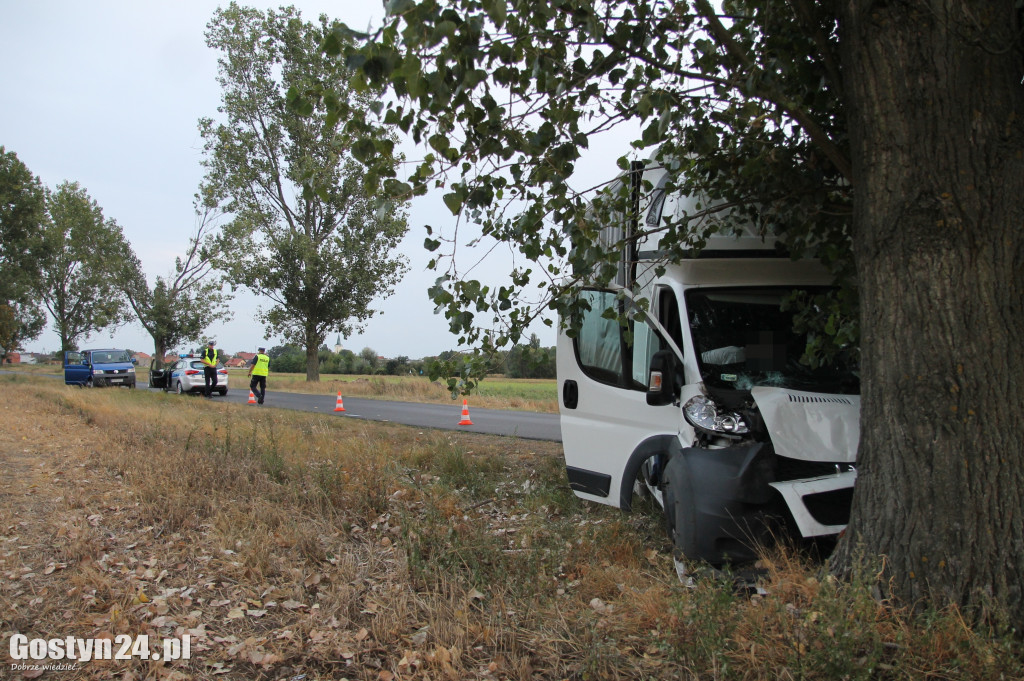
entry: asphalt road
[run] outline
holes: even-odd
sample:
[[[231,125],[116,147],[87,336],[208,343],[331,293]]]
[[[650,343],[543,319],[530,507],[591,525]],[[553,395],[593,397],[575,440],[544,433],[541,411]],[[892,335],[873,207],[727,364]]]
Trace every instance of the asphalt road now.
[[[320,412],[343,418],[352,418],[391,422],[420,427],[463,431],[561,442],[559,418],[558,414],[476,408],[469,404],[470,419],[473,425],[465,426],[458,425],[461,420],[462,400],[447,405],[390,401],[343,397],[345,412],[335,412],[336,395],[317,395],[272,391],[272,382],[268,387],[266,403],[262,406],[252,405],[251,409],[281,408],[312,412]],[[242,389],[230,388],[226,396],[213,395],[213,400],[244,404],[248,401],[248,386]],[[138,390],[149,390],[147,383],[138,381]],[[194,395],[182,395],[180,399],[203,399]],[[59,378],[63,375],[33,374]]]
[[[305,411],[326,413],[340,417],[394,422],[419,427],[466,431],[541,440],[562,441],[558,414],[476,408],[469,404],[470,426],[460,426],[462,400],[446,405],[376,400],[342,396],[345,412],[335,412],[336,395],[316,395],[286,392],[274,392],[270,384],[265,404],[261,406],[252,405],[252,410],[273,407]],[[248,389],[230,389],[224,398],[216,394],[210,399],[245,404],[248,400]]]

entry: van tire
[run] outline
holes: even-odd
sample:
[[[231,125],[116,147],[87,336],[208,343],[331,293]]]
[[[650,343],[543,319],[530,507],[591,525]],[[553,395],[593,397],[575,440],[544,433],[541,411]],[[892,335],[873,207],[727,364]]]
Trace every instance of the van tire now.
[[[675,552],[688,559],[707,558],[699,555],[697,537],[695,497],[690,468],[684,456],[677,455],[670,458],[663,473],[665,484],[663,491],[664,510],[667,529],[675,547]]]

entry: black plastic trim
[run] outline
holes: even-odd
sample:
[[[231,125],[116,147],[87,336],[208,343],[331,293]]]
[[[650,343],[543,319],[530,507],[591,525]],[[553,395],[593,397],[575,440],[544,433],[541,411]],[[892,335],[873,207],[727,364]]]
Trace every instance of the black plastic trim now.
[[[575,409],[578,407],[579,393],[578,383],[574,380],[568,379],[564,381],[562,393],[563,405],[566,409]]]
[[[570,466],[566,466],[570,488],[576,491],[597,496],[606,497],[609,495],[611,476],[606,474],[574,467]]]

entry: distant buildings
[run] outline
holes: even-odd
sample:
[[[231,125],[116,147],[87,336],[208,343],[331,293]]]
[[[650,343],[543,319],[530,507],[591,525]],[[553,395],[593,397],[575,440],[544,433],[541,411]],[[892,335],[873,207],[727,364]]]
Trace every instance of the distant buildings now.
[[[53,356],[48,353],[41,353],[27,352],[23,353],[15,352],[11,352],[6,355],[5,363],[12,364],[43,364],[53,360]]]

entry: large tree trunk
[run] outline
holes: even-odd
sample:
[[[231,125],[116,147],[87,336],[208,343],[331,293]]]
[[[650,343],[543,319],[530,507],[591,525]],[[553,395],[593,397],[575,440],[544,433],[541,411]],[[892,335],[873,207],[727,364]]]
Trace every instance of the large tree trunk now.
[[[306,333],[306,378],[307,382],[319,382],[320,375],[319,368],[319,348],[323,339],[316,334],[314,330],[307,328]]]
[[[862,302],[862,427],[857,482],[850,525],[836,553],[837,568],[849,570],[861,546],[868,556],[885,555],[886,578],[907,603],[958,604],[979,615],[1001,608],[1019,628],[1024,622],[1024,312],[1024,76],[1019,17],[1012,0],[874,2],[866,0],[840,2],[842,59],[849,109],[856,196],[854,246]]]
[[[157,369],[162,369],[164,365],[164,359],[167,353],[166,342],[161,339],[154,339],[154,348],[155,354],[153,367]]]

